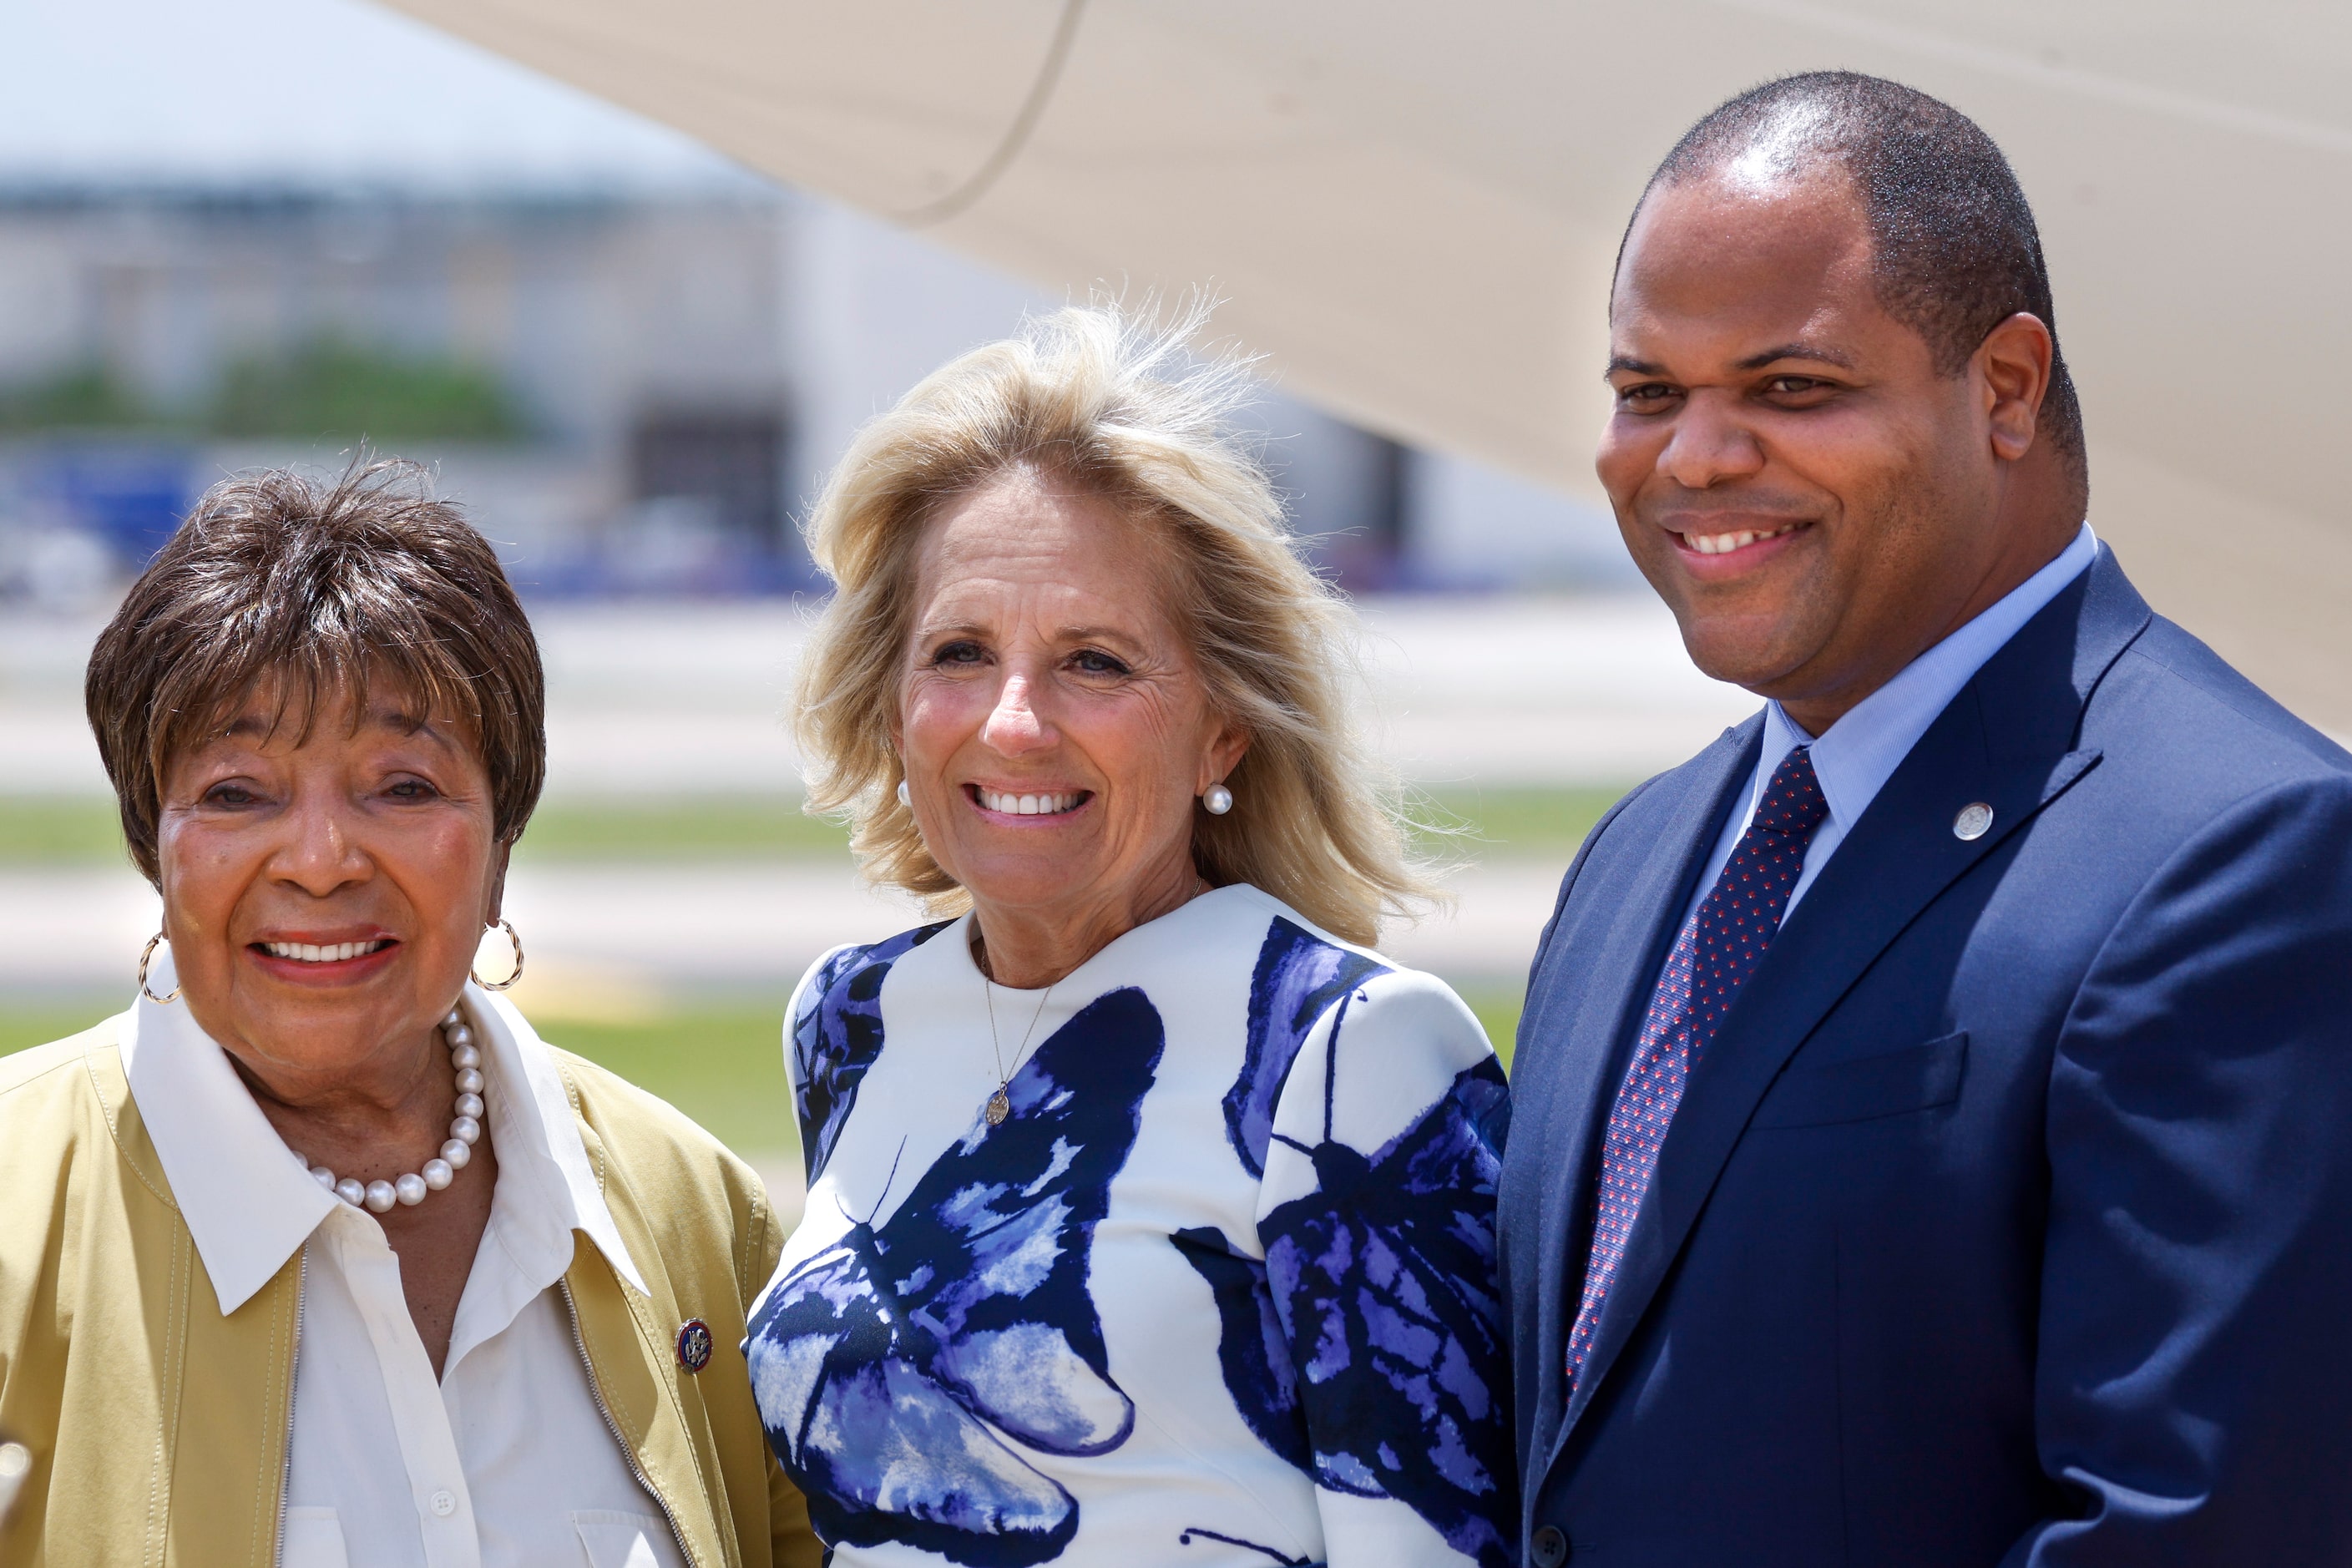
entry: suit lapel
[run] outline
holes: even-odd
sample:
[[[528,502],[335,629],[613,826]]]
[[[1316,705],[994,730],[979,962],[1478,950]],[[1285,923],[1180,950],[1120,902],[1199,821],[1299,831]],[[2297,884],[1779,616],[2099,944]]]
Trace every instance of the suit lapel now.
[[[1691,808],[1684,832],[1661,834],[1653,840],[1627,893],[1610,914],[1607,943],[1590,968],[1601,976],[1580,1007],[1563,1061],[1564,1072],[1553,1102],[1577,1124],[1578,1146],[1561,1151],[1571,1157],[1569,1168],[1582,1172],[1624,1068],[1624,1048],[1643,1014],[1685,909],[1737,795],[1752,780],[1761,725],[1752,721],[1735,730],[1694,763],[1684,798]]]
[[[1681,829],[1653,836],[1623,893],[1600,917],[1607,922],[1599,945],[1588,954],[1561,952],[1553,962],[1591,977],[1566,1022],[1567,1036],[1549,1057],[1556,1066],[1542,1121],[1549,1171],[1537,1258],[1560,1261],[1540,1274],[1538,1344],[1563,1345],[1579,1302],[1584,1261],[1578,1241],[1589,1221],[1599,1139],[1624,1068],[1625,1048],[1645,1011],[1655,979],[1727,815],[1754,775],[1762,725],[1760,716],[1733,729],[1681,770],[1675,799],[1663,804]],[[1538,1432],[1558,1426],[1563,1375],[1559,1357],[1539,1378]],[[1533,1000],[1531,1027],[1539,1032],[1549,1026],[1540,992]]]
[[[1563,1443],[1651,1304],[1758,1104],[1794,1052],[1887,946],[1944,889],[2016,832],[2098,762],[2098,752],[2071,749],[2088,695],[2150,615],[2104,549],[2097,562],[1996,654],[1930,727],[1832,856],[1772,944],[1687,1083],[1560,1433]],[[1992,806],[1992,827],[1972,842],[1953,832],[1956,814],[1972,802]]]

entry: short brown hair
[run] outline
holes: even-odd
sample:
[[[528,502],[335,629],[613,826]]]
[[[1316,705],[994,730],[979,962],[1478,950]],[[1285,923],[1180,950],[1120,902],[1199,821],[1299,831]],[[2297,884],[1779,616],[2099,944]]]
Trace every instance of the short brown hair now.
[[[321,702],[346,689],[360,702],[382,681],[464,721],[489,775],[495,836],[506,844],[520,837],[544,784],[544,678],[534,634],[494,551],[455,504],[434,498],[425,470],[412,462],[356,463],[331,481],[276,468],[237,475],[211,488],[136,582],[96,643],[86,676],[86,706],[135,864],[156,882],[161,788],[170,759],[222,723],[265,681],[278,680],[278,721],[306,735]]]

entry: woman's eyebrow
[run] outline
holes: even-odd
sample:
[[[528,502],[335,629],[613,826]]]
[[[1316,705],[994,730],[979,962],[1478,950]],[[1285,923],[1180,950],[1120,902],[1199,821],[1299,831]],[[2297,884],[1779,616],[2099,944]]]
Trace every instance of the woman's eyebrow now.
[[[1105,626],[1073,626],[1061,628],[1057,635],[1060,640],[1078,642],[1092,641],[1116,641],[1139,646],[1142,640],[1133,633],[1117,627]]]
[[[429,715],[420,715],[398,705],[386,704],[371,709],[367,722],[373,727],[391,731],[405,738],[425,737],[446,750],[455,749],[455,744],[445,726],[437,722]]]

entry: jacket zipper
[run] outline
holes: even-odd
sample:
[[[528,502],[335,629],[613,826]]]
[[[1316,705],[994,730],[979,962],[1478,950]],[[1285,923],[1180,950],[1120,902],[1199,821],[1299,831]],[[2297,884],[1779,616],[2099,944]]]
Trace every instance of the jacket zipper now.
[[[574,1342],[586,1374],[593,1400],[635,1479],[661,1510],[682,1558],[690,1565],[697,1561],[666,1499],[654,1485],[607,1405],[586,1345],[576,1305],[568,1279],[557,1281],[565,1303]]]
[[[290,1499],[290,1469],[294,1431],[292,1423],[296,1379],[299,1374],[299,1354],[307,1301],[307,1242],[298,1256],[297,1309],[289,1362],[284,1447],[281,1463],[281,1479],[277,1536],[273,1552],[273,1568],[283,1568],[286,1531]]]

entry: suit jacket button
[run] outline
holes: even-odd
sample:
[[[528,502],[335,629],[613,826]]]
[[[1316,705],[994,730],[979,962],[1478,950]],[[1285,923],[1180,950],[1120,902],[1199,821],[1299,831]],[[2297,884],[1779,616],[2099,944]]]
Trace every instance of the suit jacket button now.
[[[1568,1536],[1555,1525],[1544,1525],[1535,1531],[1530,1539],[1530,1561],[1534,1568],[1558,1568],[1568,1562],[1570,1554],[1570,1545]]]

